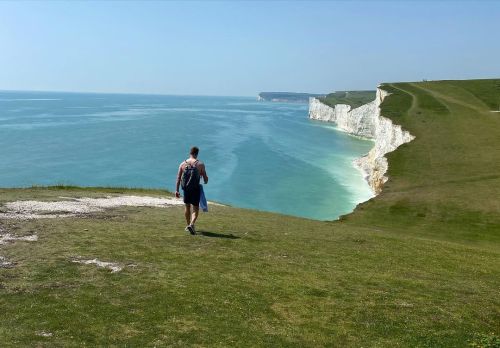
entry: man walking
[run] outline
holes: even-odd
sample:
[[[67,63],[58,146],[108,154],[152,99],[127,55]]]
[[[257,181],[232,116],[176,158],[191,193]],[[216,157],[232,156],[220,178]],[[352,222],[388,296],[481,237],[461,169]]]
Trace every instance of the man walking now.
[[[180,197],[179,186],[181,186],[183,190],[183,200],[185,204],[185,217],[187,225],[188,226],[184,229],[194,236],[195,232],[195,223],[197,219],[199,211],[200,195],[201,192],[200,187],[200,177],[203,177],[205,185],[209,182],[204,163],[197,159],[199,151],[198,147],[192,147],[190,150],[190,157],[179,165],[176,183],[176,190],[175,195],[178,199]]]

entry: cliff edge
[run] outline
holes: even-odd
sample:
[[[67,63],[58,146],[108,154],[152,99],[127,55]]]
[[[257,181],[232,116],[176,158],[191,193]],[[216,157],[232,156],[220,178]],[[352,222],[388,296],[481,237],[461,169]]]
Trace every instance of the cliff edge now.
[[[401,126],[395,124],[389,119],[381,115],[380,106],[389,93],[380,87],[376,90],[376,96],[375,100],[354,109],[351,106],[343,104],[338,104],[333,107],[326,105],[316,98],[309,98],[309,118],[322,121],[333,122],[337,125],[338,129],[353,135],[362,137],[374,140],[375,144],[369,153],[354,161],[354,165],[360,169],[364,174],[365,179],[376,195],[380,193],[384,183],[389,179],[385,174],[388,168],[388,164],[386,154],[393,151],[402,144],[412,141],[415,137],[407,131],[403,130]]]

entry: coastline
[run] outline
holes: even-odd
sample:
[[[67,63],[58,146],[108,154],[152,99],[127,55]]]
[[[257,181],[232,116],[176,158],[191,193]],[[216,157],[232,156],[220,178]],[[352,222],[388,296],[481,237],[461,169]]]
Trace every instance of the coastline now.
[[[375,100],[361,106],[353,109],[348,105],[342,104],[338,104],[333,107],[326,105],[316,98],[310,98],[309,105],[309,118],[316,120],[335,123],[338,130],[348,133],[350,135],[374,141],[374,146],[367,154],[356,159],[352,162],[353,166],[362,172],[365,180],[368,184],[375,196],[381,193],[383,186],[388,179],[386,175],[388,168],[388,163],[385,155],[393,151],[403,144],[412,141],[415,137],[399,125],[395,124],[388,118],[384,117],[381,113],[381,105],[385,98],[391,94],[378,85]]]

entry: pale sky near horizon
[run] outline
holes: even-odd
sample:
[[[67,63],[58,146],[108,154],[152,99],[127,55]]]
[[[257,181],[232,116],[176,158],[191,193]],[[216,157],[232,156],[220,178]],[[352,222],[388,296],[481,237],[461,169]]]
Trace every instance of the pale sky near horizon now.
[[[35,90],[96,92],[255,96],[259,91],[286,91],[324,93],[336,90],[374,89],[379,82],[439,79],[500,78],[500,2],[493,1],[475,2],[457,1],[430,2],[379,1],[357,2],[300,1],[164,2],[24,2],[0,2],[0,90]]]

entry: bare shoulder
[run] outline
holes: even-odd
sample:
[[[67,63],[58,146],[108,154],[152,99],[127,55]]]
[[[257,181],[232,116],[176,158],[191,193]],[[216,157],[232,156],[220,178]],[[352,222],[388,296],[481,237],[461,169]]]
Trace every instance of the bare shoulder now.
[[[204,162],[200,161],[198,161],[197,166],[200,171],[201,174],[205,173],[205,171],[206,171]]]

